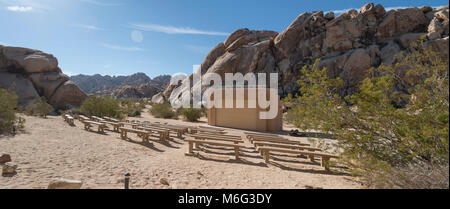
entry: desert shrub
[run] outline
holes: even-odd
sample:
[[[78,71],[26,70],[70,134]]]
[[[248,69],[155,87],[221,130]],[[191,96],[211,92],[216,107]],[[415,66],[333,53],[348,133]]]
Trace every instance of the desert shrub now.
[[[287,113],[289,121],[302,130],[320,130],[326,133],[331,133],[338,141],[338,147],[341,151],[341,162],[351,169],[352,173],[362,176],[367,184],[374,187],[387,188],[448,188],[449,142],[449,75],[448,60],[439,59],[439,54],[424,50],[418,50],[405,56],[398,63],[369,70],[369,75],[361,84],[357,93],[344,97],[338,94],[343,86],[342,80],[328,78],[326,69],[318,69],[317,62],[312,66],[307,66],[302,69],[302,76],[299,81],[300,91],[297,97],[289,97],[284,100],[294,106]]]
[[[123,114],[121,112],[121,108],[118,101],[113,98],[114,97],[108,96],[99,96],[101,97],[93,96],[89,96],[82,104],[80,108],[81,113],[88,116],[95,116],[104,117],[104,116],[116,118],[120,119],[124,118]]]
[[[192,108],[179,108],[179,113],[184,116],[185,119],[192,122],[198,121],[202,116],[203,115],[202,110],[203,109],[194,108],[190,107]],[[178,113],[178,110],[177,111]]]
[[[30,115],[42,117],[46,118],[49,113],[53,111],[53,107],[49,104],[48,104],[46,99],[45,97],[41,97],[40,100],[35,101],[29,104],[25,107],[25,113],[28,115]]]
[[[15,109],[17,108],[18,102],[17,103],[18,96],[13,93],[11,93],[4,89],[0,89],[0,134],[9,132],[13,131],[17,118],[15,114]]]
[[[133,117],[140,116],[142,111],[146,106],[146,102],[144,100],[132,99],[121,99],[120,102],[121,109],[123,113],[131,117]]]
[[[154,117],[159,118],[166,118],[166,119],[170,118],[174,118],[176,117],[176,113],[172,108],[171,104],[169,103],[162,103],[160,104],[155,104],[151,107],[150,112]]]

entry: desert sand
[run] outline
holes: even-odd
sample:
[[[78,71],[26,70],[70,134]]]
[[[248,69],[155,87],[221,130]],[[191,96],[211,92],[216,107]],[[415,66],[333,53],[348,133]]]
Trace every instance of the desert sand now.
[[[270,164],[266,165],[262,157],[256,152],[251,144],[246,139],[244,144],[247,148],[241,151],[242,159],[238,161],[234,160],[234,152],[220,147],[204,147],[199,152],[199,157],[191,157],[185,156],[189,145],[173,135],[167,142],[159,141],[156,137],[152,137],[153,146],[144,143],[134,134],[129,134],[130,140],[121,140],[120,134],[108,131],[104,134],[85,131],[79,121],[75,121],[76,127],[71,127],[60,117],[50,116],[46,119],[34,117],[23,116],[26,120],[26,127],[23,133],[19,133],[14,136],[0,136],[0,154],[4,153],[11,154],[12,162],[18,165],[17,174],[11,177],[0,177],[0,189],[45,189],[52,180],[60,178],[83,181],[82,189],[122,189],[124,185],[124,173],[131,173],[130,187],[137,189],[189,189],[194,188],[205,189],[209,188],[214,189],[261,189],[270,188],[274,189],[333,188],[362,188],[361,184],[353,177],[347,174],[338,168],[331,168],[336,172],[332,173],[326,172],[320,165],[312,163],[307,159],[289,157],[275,154]],[[145,111],[140,118],[130,118],[131,120],[167,122],[171,124],[208,125],[204,122],[192,123],[176,120],[155,119]],[[243,135],[244,130],[226,129],[228,134]],[[164,185],[159,182],[161,178],[166,179],[170,185]],[[294,140],[309,141],[305,138],[288,137]]]

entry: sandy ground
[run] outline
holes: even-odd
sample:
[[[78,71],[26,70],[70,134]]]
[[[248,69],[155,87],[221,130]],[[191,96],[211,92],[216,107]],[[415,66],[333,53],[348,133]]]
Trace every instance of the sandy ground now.
[[[61,117],[50,117],[46,119],[23,116],[26,120],[25,132],[12,137],[0,136],[0,154],[6,153],[11,155],[13,163],[18,165],[17,174],[11,177],[0,177],[0,189],[8,188],[46,188],[51,180],[59,178],[82,180],[84,189],[94,189],[123,188],[124,174],[131,173],[131,188],[155,189],[174,188],[172,189],[207,188],[221,189],[248,188],[262,189],[269,188],[292,189],[313,188],[361,188],[360,184],[352,177],[343,172],[338,168],[334,168],[334,173],[325,172],[320,165],[312,163],[307,159],[297,158],[279,155],[274,155],[271,163],[267,166],[260,155],[256,152],[247,140],[244,145],[248,148],[241,151],[242,161],[234,161],[234,151],[218,147],[203,147],[198,157],[189,157],[184,155],[188,148],[187,143],[173,135],[168,142],[160,142],[156,137],[152,137],[153,146],[144,143],[134,134],[129,134],[130,140],[121,140],[120,134],[108,131],[104,135],[85,131],[81,123],[76,120],[76,127],[72,127],[65,123]],[[130,118],[135,120],[162,121],[172,124],[206,125],[204,121],[199,123],[191,123],[178,120],[168,120],[156,119],[145,112],[141,118]],[[243,135],[243,130],[227,129],[228,134]],[[169,187],[160,183],[161,178],[168,179]],[[294,138],[306,142],[307,138]]]

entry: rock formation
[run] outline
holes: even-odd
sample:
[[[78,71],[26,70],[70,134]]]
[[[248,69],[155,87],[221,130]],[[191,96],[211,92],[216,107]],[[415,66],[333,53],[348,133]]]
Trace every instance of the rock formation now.
[[[86,95],[78,86],[69,80],[68,76],[64,75],[58,65],[58,61],[54,56],[37,50],[15,47],[0,46],[0,87],[14,91],[19,96],[19,105],[24,106],[35,100],[39,99],[42,96],[46,97],[49,102],[56,108],[69,108],[75,106],[80,106]]]
[[[72,76],[70,79],[76,83],[84,91],[90,94],[105,95],[112,95],[118,98],[152,98],[156,94],[163,91],[167,86],[170,80],[171,76],[167,75],[158,76],[152,79],[143,73],[138,73],[128,76],[111,76],[107,75],[103,76],[98,74],[90,76],[88,75],[82,75]]]
[[[329,76],[334,78],[339,77],[344,81],[344,94],[351,94],[356,90],[359,83],[366,75],[365,71],[371,67],[378,67],[381,63],[390,64],[395,62],[394,56],[400,52],[407,52],[412,49],[411,44],[419,39],[423,39],[422,47],[430,47],[439,52],[444,58],[448,59],[449,10],[447,6],[439,8],[433,8],[426,6],[419,8],[415,7],[386,11],[382,5],[370,3],[363,6],[360,11],[352,10],[335,17],[334,13],[325,14],[321,11],[304,13],[298,16],[287,29],[279,34],[273,31],[256,31],[245,29],[240,29],[231,34],[223,43],[219,43],[206,57],[200,68],[202,75],[212,72],[217,73],[224,79],[224,73],[266,73],[275,72],[279,73],[279,95],[284,96],[290,93],[298,93],[297,80],[300,76],[300,70],[303,66],[312,64],[318,59],[322,60],[318,64],[322,67],[327,67]],[[155,96],[155,100],[161,101],[161,97],[167,100],[173,99],[175,93],[171,92],[178,86],[169,86],[163,94]],[[202,90],[207,85],[203,84]],[[190,87],[198,85],[194,84]]]

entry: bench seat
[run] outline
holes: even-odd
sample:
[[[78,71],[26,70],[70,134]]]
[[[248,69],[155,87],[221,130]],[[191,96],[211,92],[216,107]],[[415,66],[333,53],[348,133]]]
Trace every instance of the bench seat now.
[[[257,150],[258,152],[262,152],[266,163],[269,163],[270,156],[270,152],[274,152],[292,154],[303,155],[307,155],[310,159],[310,160],[314,162],[315,158],[315,156],[317,156],[321,157],[321,166],[325,168],[328,172],[329,168],[329,160],[332,158],[339,158],[338,156],[330,154],[325,153],[313,152],[301,150],[284,149],[280,148],[268,147],[263,147],[258,147]]]
[[[104,129],[106,125],[103,123],[87,120],[83,120],[82,123],[84,124],[84,128],[89,131],[90,131],[90,127],[92,127],[92,125],[96,125],[98,128],[98,132],[100,133],[104,133]]]
[[[149,142],[149,136],[150,132],[143,130],[134,129],[121,127],[120,130],[122,140],[127,138],[127,134],[128,132],[132,133],[136,133],[137,135],[143,139],[143,142]]]
[[[185,154],[189,155],[193,155],[194,154],[193,150],[194,146],[194,144],[197,146],[201,144],[205,144],[219,146],[229,147],[233,147],[235,152],[235,159],[238,160],[239,158],[239,149],[241,148],[245,148],[245,146],[236,144],[226,143],[218,142],[203,140],[199,140],[185,139],[185,141],[189,143],[188,153]]]

